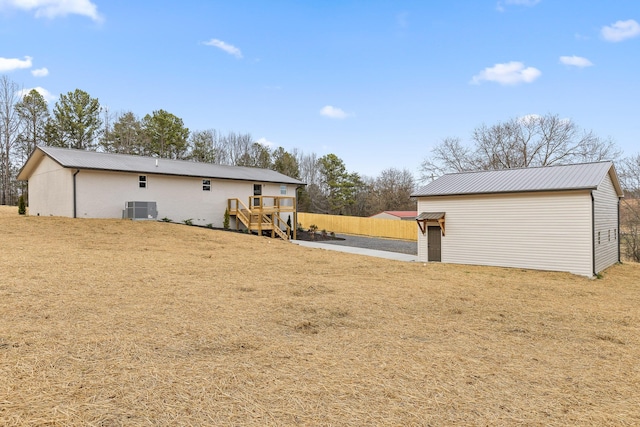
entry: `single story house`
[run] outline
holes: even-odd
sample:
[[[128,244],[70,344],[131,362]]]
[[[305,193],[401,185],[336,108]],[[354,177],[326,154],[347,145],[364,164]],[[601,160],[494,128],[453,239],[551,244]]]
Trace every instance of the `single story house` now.
[[[37,147],[19,172],[18,179],[28,181],[29,215],[62,216],[76,218],[134,218],[169,219],[175,222],[189,221],[195,225],[223,226],[226,208],[230,210],[231,226],[263,231],[274,228],[286,229],[287,219],[295,225],[296,190],[303,182],[272,170],[138,156],[106,153],[51,147]]]
[[[417,211],[384,211],[377,214],[370,216],[370,218],[379,219],[407,220],[412,221],[416,219],[417,215]]]
[[[446,174],[416,191],[412,196],[418,199],[418,259],[423,262],[437,262],[512,267],[567,272],[592,277],[620,260],[619,229],[619,204],[623,193],[612,161],[570,165]]]

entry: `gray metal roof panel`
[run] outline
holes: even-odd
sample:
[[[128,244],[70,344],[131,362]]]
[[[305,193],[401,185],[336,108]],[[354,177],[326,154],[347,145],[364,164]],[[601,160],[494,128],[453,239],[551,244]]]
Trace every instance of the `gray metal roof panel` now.
[[[181,160],[174,160],[141,156],[116,154],[52,147],[37,147],[63,167],[71,168],[114,171],[153,174],[213,178],[303,185],[302,181],[292,178],[273,170],[250,167],[233,166],[203,163]]]
[[[573,190],[584,189],[595,189],[601,183],[605,176],[613,167],[612,162],[599,162],[568,165],[530,168],[497,170],[447,174],[440,177],[415,192],[412,196],[418,197],[502,193]],[[617,188],[618,192],[621,196],[621,191]]]
[[[444,217],[446,213],[444,212],[423,212],[418,215],[416,219],[421,221],[426,220],[438,220],[444,218]]]

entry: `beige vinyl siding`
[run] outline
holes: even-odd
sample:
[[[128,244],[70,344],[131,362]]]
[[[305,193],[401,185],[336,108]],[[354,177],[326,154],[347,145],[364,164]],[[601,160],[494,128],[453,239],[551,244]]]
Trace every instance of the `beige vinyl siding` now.
[[[592,223],[591,199],[589,191],[575,192],[553,192],[492,195],[452,196],[420,198],[418,202],[418,212],[446,212],[445,223],[446,235],[442,237],[442,262],[449,263],[486,265],[560,271],[566,271],[587,276],[592,276],[592,242],[591,237]],[[426,237],[419,233],[419,260],[426,261]]]
[[[65,169],[47,156],[43,156],[42,159],[33,172],[29,180],[29,191],[28,195],[29,207],[29,214],[35,216],[60,216],[73,217],[73,174],[76,170]]]
[[[594,210],[595,224],[594,231],[595,253],[595,271],[600,272],[610,266],[618,262],[618,251],[619,243],[617,234],[618,230],[618,198],[611,180],[608,173],[603,181],[593,193],[594,199]],[[598,233],[600,233],[600,243],[598,243]]]

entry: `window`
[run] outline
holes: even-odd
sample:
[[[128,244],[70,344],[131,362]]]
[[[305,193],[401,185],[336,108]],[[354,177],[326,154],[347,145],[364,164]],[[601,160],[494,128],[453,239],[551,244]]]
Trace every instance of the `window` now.
[[[202,190],[205,191],[210,191],[211,189],[211,183],[209,179],[203,179],[202,182]]]
[[[140,175],[139,178],[139,188],[146,188],[147,184],[147,177],[144,175]]]
[[[601,233],[602,232],[598,231],[597,238],[597,243],[600,244],[601,242]]]
[[[280,194],[282,195],[286,195],[287,193],[287,186],[285,185],[281,185],[280,188]]]

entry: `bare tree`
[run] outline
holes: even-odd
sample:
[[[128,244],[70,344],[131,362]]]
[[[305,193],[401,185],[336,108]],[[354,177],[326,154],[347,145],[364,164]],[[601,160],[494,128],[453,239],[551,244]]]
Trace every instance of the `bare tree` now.
[[[250,134],[241,134],[234,132],[229,132],[228,134],[220,138],[220,144],[222,149],[227,155],[224,163],[223,164],[238,165],[242,164],[243,160],[250,151],[251,146],[253,143],[253,139]]]
[[[472,137],[473,147],[465,147],[458,138],[446,138],[432,150],[431,155],[424,160],[421,166],[422,181],[427,181],[444,173],[477,170],[486,170],[530,167],[617,159],[621,153],[610,138],[604,139],[597,136],[591,131],[582,130],[571,120],[561,118],[557,115],[548,114],[544,116],[534,115],[512,119],[490,126],[482,125],[473,130]]]
[[[621,201],[620,218],[621,245],[626,258],[635,262],[640,262],[640,153],[634,156],[628,157],[620,161],[618,164],[619,177],[625,193],[625,198]]]
[[[1,205],[14,204],[15,198],[12,189],[14,188],[12,180],[12,161],[11,157],[13,149],[18,139],[21,125],[21,119],[16,108],[20,100],[18,85],[6,76],[0,77],[0,139],[1,153],[0,157],[1,179]]]
[[[394,168],[389,168],[382,171],[378,177],[372,182],[372,197],[370,203],[372,210],[371,214],[387,210],[416,210],[416,201],[411,199],[411,195],[415,188],[415,180],[411,172],[406,169],[401,170]]]

